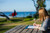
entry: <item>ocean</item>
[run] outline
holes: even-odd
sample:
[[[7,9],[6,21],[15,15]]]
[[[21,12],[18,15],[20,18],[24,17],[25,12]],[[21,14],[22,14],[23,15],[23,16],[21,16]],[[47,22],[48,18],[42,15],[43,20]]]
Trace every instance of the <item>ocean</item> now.
[[[34,16],[33,15],[37,12],[15,12],[18,14],[14,17],[26,17],[30,15]],[[13,17],[12,16],[8,16],[14,12],[2,12],[9,17]],[[1,16],[0,16],[1,19],[3,17]]]

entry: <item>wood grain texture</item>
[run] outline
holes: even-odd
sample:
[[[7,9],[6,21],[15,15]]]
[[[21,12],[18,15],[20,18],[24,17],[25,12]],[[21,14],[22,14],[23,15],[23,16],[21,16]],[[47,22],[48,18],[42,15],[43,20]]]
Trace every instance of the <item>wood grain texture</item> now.
[[[43,31],[37,31],[37,29],[25,29],[26,26],[24,25],[19,25],[21,26],[17,26],[11,29],[4,33],[41,33]]]

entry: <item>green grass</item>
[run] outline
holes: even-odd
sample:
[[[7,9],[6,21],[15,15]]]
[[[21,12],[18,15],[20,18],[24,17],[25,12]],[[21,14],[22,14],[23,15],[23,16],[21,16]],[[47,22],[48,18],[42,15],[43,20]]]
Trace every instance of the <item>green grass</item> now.
[[[0,18],[0,33],[3,33],[17,25],[33,25],[34,21],[33,20],[32,22],[33,18],[11,18],[11,20],[9,21],[6,20],[6,18]],[[37,25],[39,23],[40,24],[42,22],[37,22]],[[2,26],[5,25],[7,26]]]
[[[8,30],[14,27],[14,26],[16,26],[16,25],[29,25],[30,24],[30,21],[29,20],[32,20],[30,18],[11,18],[10,21],[7,21],[6,18],[0,18],[0,33],[3,33],[6,32]],[[3,25],[7,25],[7,26],[3,26]],[[11,26],[9,24],[12,24]],[[17,24],[15,25],[15,24]],[[32,23],[32,22],[31,22]],[[13,24],[14,23],[14,24]],[[7,24],[8,24],[8,25]],[[9,25],[9,26],[8,26]]]
[[[33,18],[11,18],[10,21],[5,21],[7,20],[3,18],[0,22],[0,25],[5,25],[9,24],[7,25],[11,24],[14,25],[15,24],[16,25],[29,25],[34,23],[35,22],[31,20],[33,20]],[[41,24],[41,22],[37,22],[37,24]],[[13,23],[14,23],[14,24],[13,24]]]
[[[16,26],[0,26],[0,33],[3,33],[12,28]]]
[[[26,18],[22,21],[28,21],[33,20],[33,18]]]
[[[6,19],[2,18],[4,19],[0,20],[0,24],[8,24],[13,23],[17,23],[23,21],[21,22],[25,21],[29,21],[33,19],[34,18],[11,18],[10,21],[6,21]]]

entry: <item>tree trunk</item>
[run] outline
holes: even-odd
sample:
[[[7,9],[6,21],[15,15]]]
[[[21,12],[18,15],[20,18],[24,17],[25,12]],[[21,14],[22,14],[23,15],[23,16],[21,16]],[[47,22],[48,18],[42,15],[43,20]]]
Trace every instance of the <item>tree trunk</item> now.
[[[3,13],[1,12],[0,16],[6,17],[7,20],[10,20],[8,16],[7,16]]]

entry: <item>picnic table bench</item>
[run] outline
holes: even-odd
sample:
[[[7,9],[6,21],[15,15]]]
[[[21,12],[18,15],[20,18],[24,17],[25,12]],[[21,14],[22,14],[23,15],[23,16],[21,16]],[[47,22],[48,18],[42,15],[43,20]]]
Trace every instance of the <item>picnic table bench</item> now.
[[[25,27],[29,26],[27,25],[28,26],[24,25],[20,25],[18,26],[17,26],[5,32],[6,33],[42,33],[42,31],[35,29],[25,29]]]

